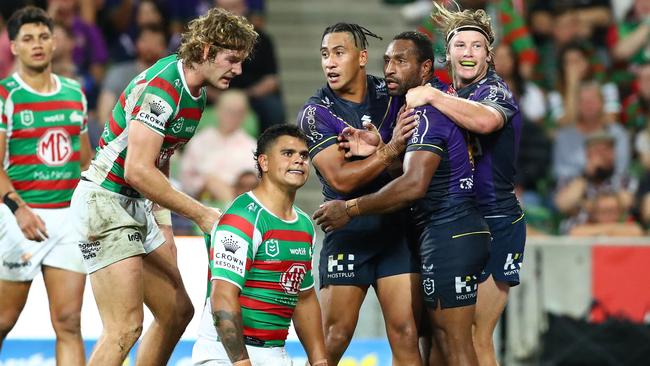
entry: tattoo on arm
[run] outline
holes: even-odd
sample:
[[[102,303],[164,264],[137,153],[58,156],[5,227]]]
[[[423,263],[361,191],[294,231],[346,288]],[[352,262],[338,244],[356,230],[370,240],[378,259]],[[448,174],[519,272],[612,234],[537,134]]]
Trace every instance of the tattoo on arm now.
[[[212,312],[213,322],[222,343],[231,361],[234,362],[250,358],[249,357],[243,339],[243,327],[241,314],[237,312],[232,312],[225,310],[216,310]]]

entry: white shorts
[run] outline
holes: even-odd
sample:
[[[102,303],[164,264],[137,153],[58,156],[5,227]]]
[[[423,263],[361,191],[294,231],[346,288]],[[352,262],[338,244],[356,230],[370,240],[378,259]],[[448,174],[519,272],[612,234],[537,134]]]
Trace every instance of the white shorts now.
[[[32,281],[40,271],[43,265],[86,274],[86,270],[73,231],[68,219],[70,208],[44,209],[32,209],[45,223],[49,238],[42,242],[31,241],[25,238],[16,221],[15,217],[6,205],[0,204],[0,279],[10,281]]]
[[[89,273],[92,273],[109,265],[130,257],[151,253],[166,241],[155,221],[152,211],[152,202],[144,198],[133,198],[110,191],[92,182],[81,180],[74,192],[71,203],[70,221],[75,230],[76,240]]]
[[[218,336],[213,324],[211,308],[209,299],[206,299],[201,317],[198,334],[198,338],[193,347],[192,354],[192,365],[210,366],[232,365],[227,354],[225,349],[222,344],[217,338]],[[292,361],[284,347],[258,347],[246,345],[247,351],[250,359],[253,366],[292,366]]]
[[[192,355],[192,364],[198,366],[218,366],[233,365],[229,359],[225,349],[220,341],[211,341],[205,338],[199,337],[193,346]],[[284,347],[270,347],[272,348],[257,347],[246,345],[246,347],[252,366],[292,366],[292,361]]]

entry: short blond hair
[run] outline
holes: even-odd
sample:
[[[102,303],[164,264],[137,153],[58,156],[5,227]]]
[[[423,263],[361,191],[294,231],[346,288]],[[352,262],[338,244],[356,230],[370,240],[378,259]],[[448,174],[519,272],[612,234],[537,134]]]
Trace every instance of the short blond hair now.
[[[242,16],[238,16],[219,8],[212,8],[204,15],[189,22],[187,29],[182,35],[182,39],[178,54],[179,58],[189,65],[193,63],[202,63],[204,46],[207,45],[211,46],[208,55],[208,59],[214,58],[218,52],[226,49],[231,50],[242,51],[248,56],[257,40],[258,34],[248,20]]]
[[[433,1],[434,9],[431,15],[433,21],[441,27],[445,38],[445,50],[448,54],[449,43],[450,39],[448,38],[451,32],[461,27],[467,26],[474,27],[478,27],[486,37],[488,53],[490,60],[489,65],[494,66],[494,59],[493,44],[495,35],[491,25],[491,17],[482,9],[475,10],[451,11]],[[457,5],[453,0],[453,4]]]

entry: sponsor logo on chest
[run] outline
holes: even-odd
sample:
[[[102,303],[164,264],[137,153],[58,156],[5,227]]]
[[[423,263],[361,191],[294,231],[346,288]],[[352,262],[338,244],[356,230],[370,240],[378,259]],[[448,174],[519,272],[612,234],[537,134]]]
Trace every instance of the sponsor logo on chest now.
[[[60,128],[47,131],[37,142],[37,156],[45,165],[52,166],[62,166],[70,160],[73,152],[71,137],[66,130]]]

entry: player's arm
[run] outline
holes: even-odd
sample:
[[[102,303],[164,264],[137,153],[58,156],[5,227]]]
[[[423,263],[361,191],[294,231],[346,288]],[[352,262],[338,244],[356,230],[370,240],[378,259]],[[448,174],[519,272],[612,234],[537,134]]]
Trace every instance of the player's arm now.
[[[505,120],[504,115],[492,106],[477,102],[457,97],[443,92],[428,85],[424,85],[409,90],[407,94],[407,103],[408,107],[413,108],[425,105],[430,105],[439,110],[457,124],[467,130],[480,134],[487,134],[499,130],[504,126]]]
[[[310,154],[314,165],[328,182],[336,191],[347,194],[371,182],[394,161],[398,158],[403,148],[398,145],[396,141],[382,147],[375,153],[361,160],[350,161],[345,158],[345,151],[337,145],[338,132],[335,126],[341,122],[324,107],[319,105],[307,105],[299,115],[298,124],[308,138]]]
[[[321,311],[318,299],[315,291],[313,287],[307,290],[299,292],[298,301],[293,314],[292,320],[297,334],[301,343],[307,354],[309,362],[311,366],[327,366],[327,361],[322,324]]]
[[[426,151],[414,151],[406,153],[404,161],[404,173],[376,192],[348,201],[337,200],[325,202],[314,214],[314,219],[326,232],[342,227],[354,216],[384,213],[396,211],[408,205],[426,194],[429,183],[441,160],[439,155]]]
[[[241,311],[241,306],[239,300],[240,288],[232,283],[224,280],[214,279],[212,289],[211,298],[212,314],[214,325],[221,341],[232,363],[235,363],[250,359],[245,346],[243,335],[243,323]],[[246,363],[240,363],[237,365],[243,365]]]
[[[220,211],[205,206],[187,195],[173,188],[165,174],[158,169],[156,164],[163,141],[163,136],[138,120],[132,120],[129,124],[128,152],[125,161],[125,181],[151,201],[178,213],[195,222],[203,232],[209,232],[220,216]]]
[[[26,238],[30,240],[39,241],[45,240],[48,236],[44,221],[24,202],[13,186],[11,181],[8,176],[4,162],[5,159],[0,158],[0,194],[5,205],[7,205],[14,214],[18,225]],[[7,140],[6,131],[0,127],[0,157],[6,156]]]
[[[79,140],[80,144],[80,167],[81,171],[87,170],[90,164],[92,157],[92,150],[90,140],[87,132],[85,132],[80,134]]]
[[[237,212],[238,208],[234,208],[234,203],[226,213],[221,221],[214,229],[211,236],[211,248],[212,258],[210,258],[211,268],[212,291],[210,295],[213,323],[221,341],[232,363],[239,365],[250,365],[249,358],[243,338],[243,324],[242,311],[239,296],[244,285],[248,266],[254,257],[251,233],[245,234],[241,230],[247,230],[239,224],[246,220],[247,212]]]

